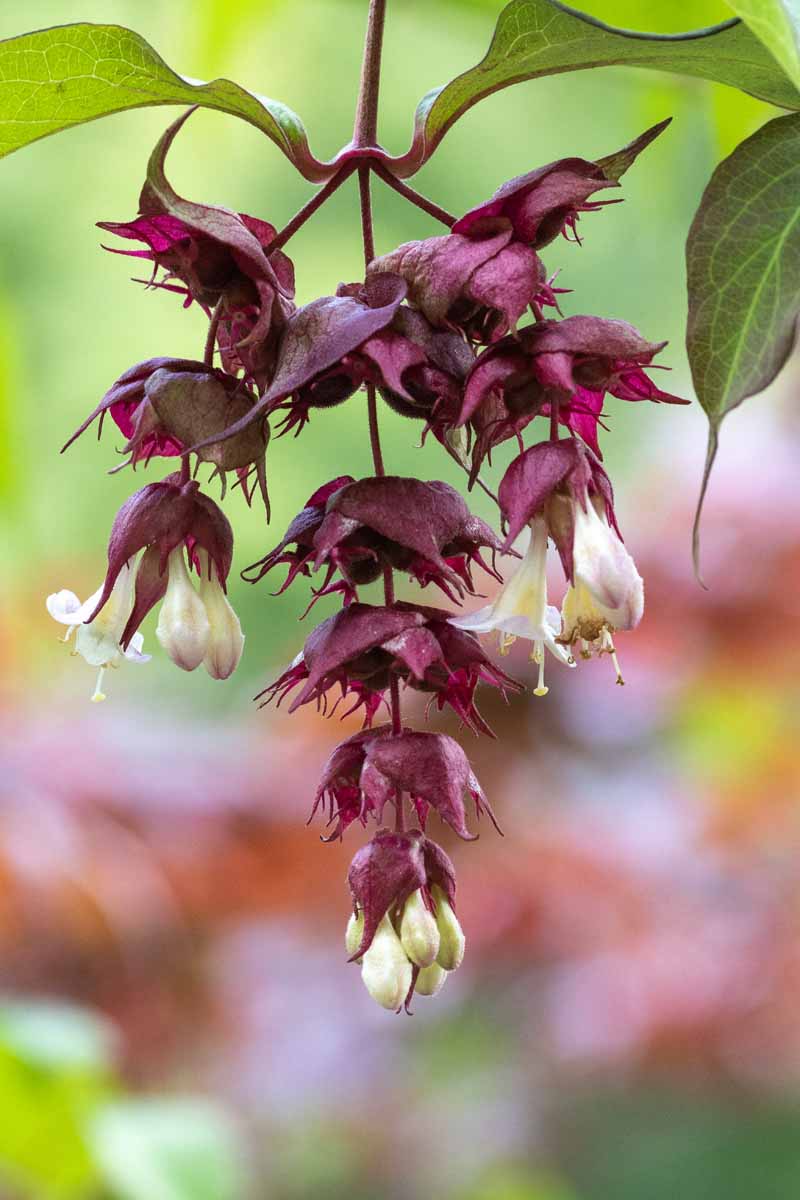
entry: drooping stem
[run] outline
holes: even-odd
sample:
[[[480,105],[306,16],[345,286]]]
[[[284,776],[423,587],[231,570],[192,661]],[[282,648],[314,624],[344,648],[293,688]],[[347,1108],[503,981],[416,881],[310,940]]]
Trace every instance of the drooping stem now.
[[[209,327],[206,339],[204,353],[204,363],[209,368],[213,368],[215,346],[218,329],[222,315],[223,297],[221,296],[216,305],[210,317]]]
[[[375,255],[370,183],[370,167],[362,164],[359,168],[359,185],[361,218],[365,268],[367,268]],[[375,472],[377,476],[385,475],[378,421],[376,389],[373,384],[367,384],[366,388],[370,441]]]
[[[550,440],[557,441],[560,439],[559,424],[560,401],[556,395],[550,402]]]
[[[374,257],[374,236],[373,232],[369,165],[364,164],[359,167],[359,186],[362,232],[365,267],[366,269]],[[380,477],[385,475],[378,420],[376,387],[368,382],[366,387],[368,418],[371,449],[375,474]],[[393,675],[390,680],[390,699],[392,727],[394,734],[399,734],[402,729],[398,678]],[[384,585],[384,601],[387,607],[395,603],[395,593],[392,567],[386,566],[383,573]],[[395,804],[396,816],[396,829],[402,832],[405,828],[405,814],[402,794],[398,794]]]
[[[289,240],[308,220],[334,193],[355,170],[355,163],[346,163],[295,215],[267,246],[268,254],[284,246]]]
[[[379,176],[384,183],[411,203],[449,228],[457,221],[454,216],[432,201],[395,177],[390,170],[380,162],[376,162],[374,166],[375,173]]]
[[[387,0],[370,0],[367,28],[365,39],[360,83],[352,143],[355,148],[371,147],[377,145],[377,117],[381,67],[381,59]]]
[[[367,269],[375,256],[370,180],[370,166],[362,164],[358,169],[362,234],[364,253],[365,267]]]

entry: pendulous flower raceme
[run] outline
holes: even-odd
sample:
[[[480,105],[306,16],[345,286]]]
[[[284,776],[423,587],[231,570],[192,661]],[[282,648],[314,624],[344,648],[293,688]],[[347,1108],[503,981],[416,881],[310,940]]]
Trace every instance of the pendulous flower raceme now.
[[[615,639],[643,618],[643,584],[619,531],[610,479],[602,464],[599,431],[606,428],[608,399],[681,403],[650,377],[665,342],[651,342],[623,320],[561,313],[555,279],[539,256],[560,235],[578,242],[577,220],[609,203],[622,175],[668,122],[598,161],[567,157],[513,179],[457,220],[393,178],[374,150],[374,133],[361,128],[330,181],[280,232],[269,221],[179,197],[165,176],[165,158],[188,113],[167,129],[150,158],[136,218],[100,226],[138,248],[116,250],[153,265],[148,287],[177,293],[207,318],[202,356],[155,356],[125,369],[66,444],[106,417],[123,438],[119,467],[148,469],[168,458],[181,469],[137,490],[122,506],[112,525],[105,581],[84,604],[69,590],[48,597],[47,608],[98,674],[93,700],[102,699],[103,673],[125,661],[146,662],[140,625],[157,607],[156,641],[178,667],[227,680],[241,660],[245,637],[226,593],[233,553],[232,526],[195,477],[205,465],[224,491],[230,475],[250,503],[257,487],[269,521],[266,460],[272,420],[279,433],[300,435],[312,417],[333,427],[342,403],[364,405],[375,474],[355,479],[347,454],[348,436],[337,438],[340,474],[317,487],[278,543],[241,574],[254,585],[284,566],[278,594],[302,578],[313,582],[305,612],[324,596],[338,607],[310,631],[298,656],[256,699],[289,703],[289,713],[312,703],[324,715],[362,713],[365,726],[334,749],[323,769],[310,814],[328,820],[322,841],[340,840],[353,827],[377,826],[372,838],[354,856],[348,878],[353,906],[345,943],[370,996],[387,1010],[408,1010],[414,994],[434,996],[463,959],[465,939],[455,911],[455,870],[448,855],[427,833],[433,815],[458,839],[475,840],[472,815],[498,822],[461,746],[450,735],[404,723],[400,698],[407,692],[427,699],[426,716],[448,707],[471,733],[494,736],[476,703],[480,684],[507,698],[524,687],[493,662],[477,635],[496,631],[503,654],[518,637],[530,642],[537,697],[546,695],[545,657],[574,668],[578,657],[609,655],[621,684]],[[359,178],[366,276],[296,307],[294,269],[283,247],[328,196],[355,173]],[[472,512],[452,484],[387,473],[378,423],[378,397],[456,460],[469,487],[478,484],[499,507],[498,529]],[[373,173],[448,226],[448,231],[374,256],[370,194]],[[456,608],[480,598],[476,611],[463,613],[396,597],[396,572],[423,589],[432,584]],[[495,447],[512,439],[519,449],[494,494],[483,477]],[[547,566],[551,543],[564,571],[560,606],[549,602]],[[504,583],[497,564],[512,561]],[[383,582],[383,601],[367,589]]]
[[[101,588],[81,606],[72,592],[62,591],[47,598],[48,611],[57,620],[76,629],[76,652],[100,670],[93,700],[105,699],[100,687],[106,667],[117,667],[123,657],[142,662],[140,624],[151,610],[160,603],[156,637],[174,664],[190,672],[202,665],[214,679],[227,679],[240,661],[244,643],[240,623],[224,592],[234,550],[231,526],[220,508],[200,491],[196,481],[182,482],[178,474],[157,483],[149,484],[128,499],[115,517],[109,540],[107,573]],[[197,588],[191,580],[192,568],[199,575]]]

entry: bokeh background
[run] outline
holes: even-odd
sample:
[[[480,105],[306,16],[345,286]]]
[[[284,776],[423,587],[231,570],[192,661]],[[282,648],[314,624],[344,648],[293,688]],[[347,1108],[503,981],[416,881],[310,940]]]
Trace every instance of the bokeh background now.
[[[450,847],[458,869],[468,960],[436,1001],[417,1000],[414,1016],[394,1018],[373,1006],[343,954],[347,863],[362,838],[324,847],[304,823],[323,758],[352,725],[255,709],[250,699],[300,648],[306,582],[277,598],[234,577],[231,594],[248,636],[243,666],[228,684],[174,670],[145,626],[152,662],[113,674],[106,705],[89,705],[93,671],[59,644],[43,598],[65,586],[86,597],[101,580],[108,527],[119,504],[145,478],[105,474],[119,460],[110,425],[99,446],[89,434],[60,459],[58,448],[124,368],[158,354],[197,356],[205,334],[202,313],[130,281],[130,261],[103,253],[94,221],[132,218],[149,150],[174,113],[160,108],[116,116],[34,145],[0,164],[0,973],[0,1196],[9,1200],[374,1200],[793,1200],[800,1192],[800,880],[798,876],[798,662],[800,658],[797,365],[727,422],[704,522],[705,592],[692,579],[689,532],[706,442],[701,410],[610,403],[605,447],[627,539],[647,583],[647,613],[639,632],[618,639],[628,686],[616,689],[607,660],[551,675],[548,698],[482,704],[499,737],[467,747],[507,834]],[[669,390],[692,396],[683,338],[686,312],[683,243],[713,165],[773,113],[766,105],[722,87],[639,70],[609,69],[524,84],[481,103],[453,130],[415,184],[455,213],[485,197],[504,179],[560,156],[607,154],[667,114],[675,122],[624,180],[625,203],[582,218],[583,247],[558,241],[544,256],[569,289],[563,309],[630,320],[653,340],[668,338]],[[0,5],[0,37],[79,19],[132,25],[178,70],[197,79],[225,74],[300,111],[317,154],[331,154],[350,136],[366,0],[34,0]],[[387,147],[404,150],[418,97],[482,57],[501,0],[391,0],[380,127]],[[201,111],[181,134],[168,165],[178,191],[284,224],[311,192],[272,145],[246,124]],[[356,397],[269,450],[273,527],[235,491],[225,502],[237,533],[237,568],[262,556],[322,480],[370,471],[364,402]],[[302,303],[360,274],[354,188],[345,186],[291,244]],[[611,22],[664,31],[692,28],[729,16],[723,0],[588,0],[584,7]],[[434,443],[417,449],[418,429],[387,411],[380,414],[389,469],[461,483]],[[377,250],[438,230],[376,183]],[[525,647],[516,647],[510,669],[526,677]]]

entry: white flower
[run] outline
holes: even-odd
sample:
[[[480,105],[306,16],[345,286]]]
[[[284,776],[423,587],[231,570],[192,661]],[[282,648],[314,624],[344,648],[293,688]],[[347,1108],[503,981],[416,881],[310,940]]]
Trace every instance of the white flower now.
[[[364,953],[362,965],[362,980],[371,997],[384,1008],[396,1011],[400,1008],[411,986],[412,978],[412,965],[408,958],[387,914],[382,919],[368,950]]]
[[[548,690],[544,683],[544,647],[564,665],[575,666],[570,651],[556,640],[562,627],[558,609],[547,604],[546,563],[548,536],[545,521],[537,517],[531,524],[531,536],[525,555],[516,572],[504,585],[493,603],[467,616],[453,619],[449,622],[459,628],[478,633],[498,630],[501,640],[501,652],[505,653],[515,638],[520,637],[533,642],[532,660],[539,665],[538,685],[533,692],[538,696],[546,695]]]
[[[574,507],[573,575],[575,583],[567,589],[562,608],[562,640],[571,645],[580,640],[584,657],[589,657],[593,649],[597,654],[608,653],[612,658],[617,674],[617,682],[623,684],[612,635],[616,631],[634,629],[642,618],[644,603],[643,583],[631,556],[605,516],[589,501],[585,509],[577,502]]]
[[[49,613],[54,619],[68,626],[64,641],[75,631],[75,653],[80,655],[91,665],[99,669],[92,701],[99,702],[106,698],[101,689],[105,669],[118,667],[123,659],[135,662],[147,662],[151,656],[142,653],[143,639],[141,634],[135,633],[126,651],[122,650],[119,643],[133,606],[135,570],[128,562],[120,572],[108,600],[96,617],[86,624],[102,594],[102,586],[82,604],[73,592],[65,589],[47,597],[46,606]]]
[[[223,680],[228,678],[237,667],[242,655],[245,640],[238,617],[229,602],[223,590],[215,567],[204,550],[198,550],[200,572],[199,595],[204,606],[210,629],[209,639],[203,663],[207,671],[214,679]]]
[[[157,639],[174,663],[183,670],[192,671],[202,664],[208,651],[211,635],[211,627],[204,603],[193,586],[188,572],[182,543],[169,554],[167,589],[161,605],[156,633]]]

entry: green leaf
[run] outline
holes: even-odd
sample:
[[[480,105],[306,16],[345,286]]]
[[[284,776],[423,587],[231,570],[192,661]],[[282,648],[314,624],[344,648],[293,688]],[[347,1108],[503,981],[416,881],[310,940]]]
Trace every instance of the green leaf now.
[[[10,1053],[31,1066],[56,1071],[84,1071],[102,1073],[111,1068],[116,1039],[114,1029],[97,1015],[77,1006],[47,1001],[27,1000],[0,1004],[0,1045]]]
[[[330,177],[331,169],[318,162],[309,149],[305,130],[298,116],[283,104],[254,94],[225,78],[206,83],[190,80],[175,73],[143,38],[122,26],[81,23],[37,31],[0,42],[0,157],[44,137],[109,114],[140,107],[164,105],[198,105],[237,115],[267,134],[308,180],[319,181]]]
[[[695,562],[699,555],[699,524],[701,508],[717,448],[719,426],[723,416],[773,381],[791,351],[800,304],[800,115],[794,114],[771,121],[743,143],[715,170],[691,227],[687,243],[688,307],[687,346],[695,388],[710,423],[709,447],[695,527]]]
[[[413,142],[406,156],[392,161],[392,168],[401,178],[412,174],[427,160],[452,124],[479,100],[507,86],[544,75],[600,66],[625,65],[690,75],[735,86],[759,98],[789,109],[800,109],[800,93],[748,27],[736,20],[706,30],[674,35],[646,35],[613,28],[552,0],[512,0],[499,16],[489,51],[480,63],[441,88],[428,93],[418,105]]]
[[[66,1004],[29,1000],[3,1004],[0,1008],[0,1135],[0,1175],[10,1194],[35,1197],[39,1200],[82,1200],[96,1192],[96,1171],[83,1135],[83,1125],[98,1104],[107,1101],[111,1086],[108,1070],[114,1042],[113,1032],[104,1020],[85,1010]]]
[[[241,1151],[234,1131],[224,1113],[211,1103],[196,1100],[161,1099],[116,1102],[103,1107],[89,1124],[89,1141],[100,1170],[113,1194],[123,1200],[236,1200],[245,1190]]]
[[[771,52],[797,87],[800,87],[800,7],[797,0],[728,0],[729,5],[742,19]]]

